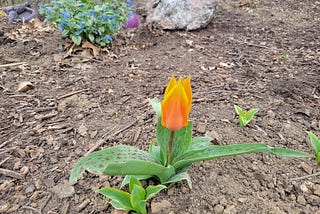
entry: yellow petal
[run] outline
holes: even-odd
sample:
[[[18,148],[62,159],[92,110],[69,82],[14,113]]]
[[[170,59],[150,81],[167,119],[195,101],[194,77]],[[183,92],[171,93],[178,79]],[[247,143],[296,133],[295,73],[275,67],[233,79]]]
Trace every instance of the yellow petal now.
[[[168,94],[171,89],[172,91],[172,89],[177,83],[176,79],[175,78],[173,74],[172,77],[166,88],[165,92],[164,97]]]

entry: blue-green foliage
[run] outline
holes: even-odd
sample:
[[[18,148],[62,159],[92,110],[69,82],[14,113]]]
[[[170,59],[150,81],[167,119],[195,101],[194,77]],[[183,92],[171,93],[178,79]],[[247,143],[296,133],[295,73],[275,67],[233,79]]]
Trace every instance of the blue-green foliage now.
[[[79,45],[84,39],[102,46],[112,43],[112,37],[123,27],[123,23],[126,21],[128,14],[132,12],[135,8],[131,1],[131,0],[124,1],[118,0],[104,0],[100,1],[90,0],[53,0],[48,4],[43,4],[40,8],[40,13],[45,16],[45,20],[57,27],[64,37],[70,37],[75,44]]]

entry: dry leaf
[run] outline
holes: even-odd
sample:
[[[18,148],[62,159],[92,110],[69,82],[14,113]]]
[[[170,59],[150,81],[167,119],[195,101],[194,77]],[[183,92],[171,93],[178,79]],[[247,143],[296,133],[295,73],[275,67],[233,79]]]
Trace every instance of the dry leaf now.
[[[64,54],[63,58],[66,58],[71,55],[76,47],[75,43],[74,45],[73,43],[72,45],[65,55]]]
[[[18,91],[21,92],[25,92],[29,90],[34,88],[34,85],[29,81],[23,81],[19,83],[18,87]]]
[[[32,29],[36,28],[40,29],[43,28],[43,23],[39,18],[35,18],[29,21],[27,25]]]
[[[87,61],[88,60],[90,59],[94,56],[90,53],[92,52],[88,49],[84,49],[81,53],[81,55],[85,57]]]
[[[88,48],[92,49],[93,53],[94,58],[95,57],[99,56],[100,52],[100,48],[97,47],[91,43],[87,41],[84,41],[82,47],[84,48]]]

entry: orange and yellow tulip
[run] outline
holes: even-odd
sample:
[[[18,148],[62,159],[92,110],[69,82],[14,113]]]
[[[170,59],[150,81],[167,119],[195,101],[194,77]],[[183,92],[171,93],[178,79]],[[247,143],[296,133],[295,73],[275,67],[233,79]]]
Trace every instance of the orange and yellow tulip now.
[[[161,124],[165,127],[171,130],[175,131],[180,129],[188,125],[188,117],[190,112],[192,100],[192,93],[190,81],[190,76],[184,80],[180,77],[177,82],[173,75],[165,91],[164,98],[161,104],[161,109],[162,119]]]

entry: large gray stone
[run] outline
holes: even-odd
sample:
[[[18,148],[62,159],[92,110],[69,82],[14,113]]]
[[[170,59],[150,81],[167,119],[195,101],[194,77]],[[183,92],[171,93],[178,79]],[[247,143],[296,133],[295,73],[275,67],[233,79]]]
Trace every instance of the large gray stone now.
[[[211,21],[214,16],[218,0],[150,0],[147,7],[148,12],[147,21],[150,25],[151,23],[153,27],[158,28],[172,30],[179,29],[194,30],[203,28],[207,26]]]

